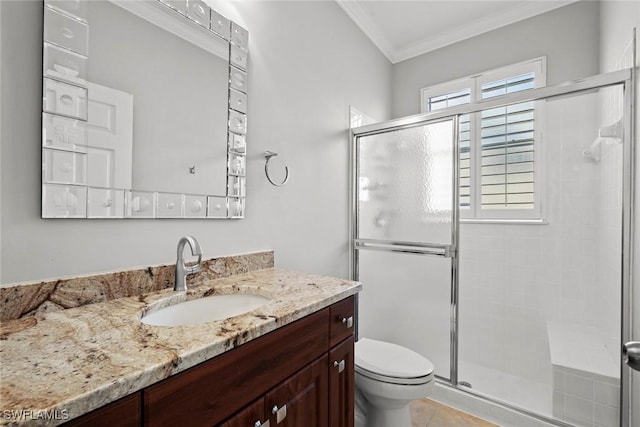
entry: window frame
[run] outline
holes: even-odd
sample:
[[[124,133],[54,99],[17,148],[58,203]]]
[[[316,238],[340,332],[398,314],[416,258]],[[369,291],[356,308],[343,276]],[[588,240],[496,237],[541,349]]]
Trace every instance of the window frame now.
[[[482,154],[480,133],[481,129],[481,118],[479,113],[472,114],[470,118],[471,135],[470,140],[470,208],[459,207],[460,217],[464,222],[503,222],[526,223],[544,223],[544,171],[543,142],[545,125],[544,120],[544,101],[534,101],[534,135],[533,152],[534,175],[533,179],[534,189],[534,209],[481,209],[481,171],[478,167],[481,163]],[[429,99],[465,89],[470,89],[470,103],[481,102],[482,84],[515,77],[534,72],[534,88],[546,86],[546,57],[543,56],[470,76],[426,87],[421,89],[421,112],[428,112],[427,105]],[[498,98],[505,95],[501,95],[487,99]]]

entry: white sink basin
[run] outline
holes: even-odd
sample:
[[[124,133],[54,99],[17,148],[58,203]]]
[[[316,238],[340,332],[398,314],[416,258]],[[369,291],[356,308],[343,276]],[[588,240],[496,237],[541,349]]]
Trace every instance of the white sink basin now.
[[[216,295],[183,302],[154,311],[143,317],[141,320],[144,324],[159,326],[178,326],[199,324],[218,320],[222,320],[251,311],[268,303],[271,300],[263,296],[248,294],[233,294],[231,295]]]

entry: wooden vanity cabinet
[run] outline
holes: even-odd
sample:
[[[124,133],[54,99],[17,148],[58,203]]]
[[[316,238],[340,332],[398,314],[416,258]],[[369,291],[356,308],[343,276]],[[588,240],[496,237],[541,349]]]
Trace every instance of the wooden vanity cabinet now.
[[[329,309],[324,309],[249,342],[232,350],[147,388],[143,391],[144,425],[154,427],[175,425],[176,420],[187,420],[191,427],[203,426],[209,427],[222,422],[231,415],[285,380],[290,376],[327,352],[329,339]]]
[[[260,426],[297,427],[301,426],[316,427],[354,427],[354,337],[353,333],[354,297],[350,297],[333,305],[327,309],[329,316],[329,344],[325,354],[308,365],[268,392],[263,399],[254,402],[220,425],[220,427],[253,427]]]
[[[282,427],[354,427],[354,338],[353,334],[354,296],[337,303],[175,375],[132,395],[71,421],[69,425],[99,425],[91,422],[107,414],[117,422],[104,425],[124,425],[119,421],[132,420],[129,425],[139,425],[151,427],[185,425],[192,427],[204,426],[237,427],[275,426]],[[89,424],[78,422],[86,419]]]

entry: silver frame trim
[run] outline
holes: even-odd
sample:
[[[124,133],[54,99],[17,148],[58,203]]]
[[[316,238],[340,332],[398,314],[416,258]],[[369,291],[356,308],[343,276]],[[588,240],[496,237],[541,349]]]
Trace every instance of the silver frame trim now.
[[[447,380],[438,377],[438,381],[444,385],[523,414],[559,426],[568,426],[561,421],[553,419],[458,386],[458,342],[459,288],[458,284],[459,208],[457,201],[459,196],[458,134],[458,116],[517,103],[568,96],[616,85],[622,85],[624,93],[623,186],[622,219],[623,223],[621,240],[622,248],[622,284],[621,343],[628,341],[632,338],[631,322],[632,308],[631,292],[632,278],[632,259],[634,246],[633,229],[633,220],[635,200],[634,188],[635,166],[635,74],[633,69],[624,69],[557,85],[543,87],[488,100],[437,111],[414,115],[350,129],[351,183],[350,187],[351,211],[349,224],[350,242],[350,275],[355,281],[359,278],[358,249],[369,249],[411,253],[422,252],[433,245],[423,243],[412,247],[402,245],[411,242],[387,242],[366,247],[357,236],[359,215],[358,206],[358,197],[359,153],[357,141],[359,137],[408,128],[442,120],[453,119],[455,132],[454,183],[454,200],[451,253],[452,266],[451,301],[451,378]],[[621,370],[620,427],[631,427],[631,408],[630,371],[620,359]]]
[[[459,121],[460,115],[455,115],[453,125],[453,163],[452,167],[453,173],[452,191],[453,197],[451,235],[451,243],[453,247],[451,262],[450,315],[450,383],[458,387],[458,322],[459,278],[459,236],[460,214],[459,198],[460,182],[459,177],[460,173],[459,148]]]
[[[576,92],[600,88],[619,84],[623,84],[631,79],[631,69],[627,69],[598,75],[566,83],[538,88],[520,92],[497,98],[472,103],[437,111],[419,114],[351,129],[354,137],[385,132],[423,124],[427,122],[449,118],[460,115],[473,113],[488,109],[501,107],[516,103],[545,99],[572,94]]]
[[[630,76],[624,87],[624,114],[623,121],[624,125],[623,150],[623,178],[622,201],[622,261],[621,278],[622,282],[621,297],[621,345],[633,339],[633,300],[632,295],[633,273],[634,235],[635,193],[635,158],[636,152],[635,142],[636,94],[635,69],[628,69]],[[632,384],[633,370],[623,362],[621,353],[620,368],[620,426],[625,427],[630,427],[633,421]],[[632,41],[633,63],[635,68],[636,61],[636,29],[634,28]],[[640,407],[634,409],[640,412]]]

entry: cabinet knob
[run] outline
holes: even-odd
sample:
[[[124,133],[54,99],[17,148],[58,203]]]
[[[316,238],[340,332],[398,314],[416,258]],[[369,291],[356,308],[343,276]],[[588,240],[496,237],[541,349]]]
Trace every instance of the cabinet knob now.
[[[287,414],[287,409],[286,404],[279,408],[278,408],[276,404],[272,409],[272,414],[276,414],[276,423],[278,424],[280,423],[286,418]]]
[[[351,328],[353,325],[353,317],[351,316],[347,318],[342,318],[341,322],[348,328]]]
[[[270,425],[270,421],[268,420],[263,423],[259,420],[257,421],[256,421],[253,427],[269,427]]]
[[[339,362],[338,361],[334,361],[333,366],[338,368],[338,373],[342,373],[344,371],[345,367],[345,361],[344,359]]]

